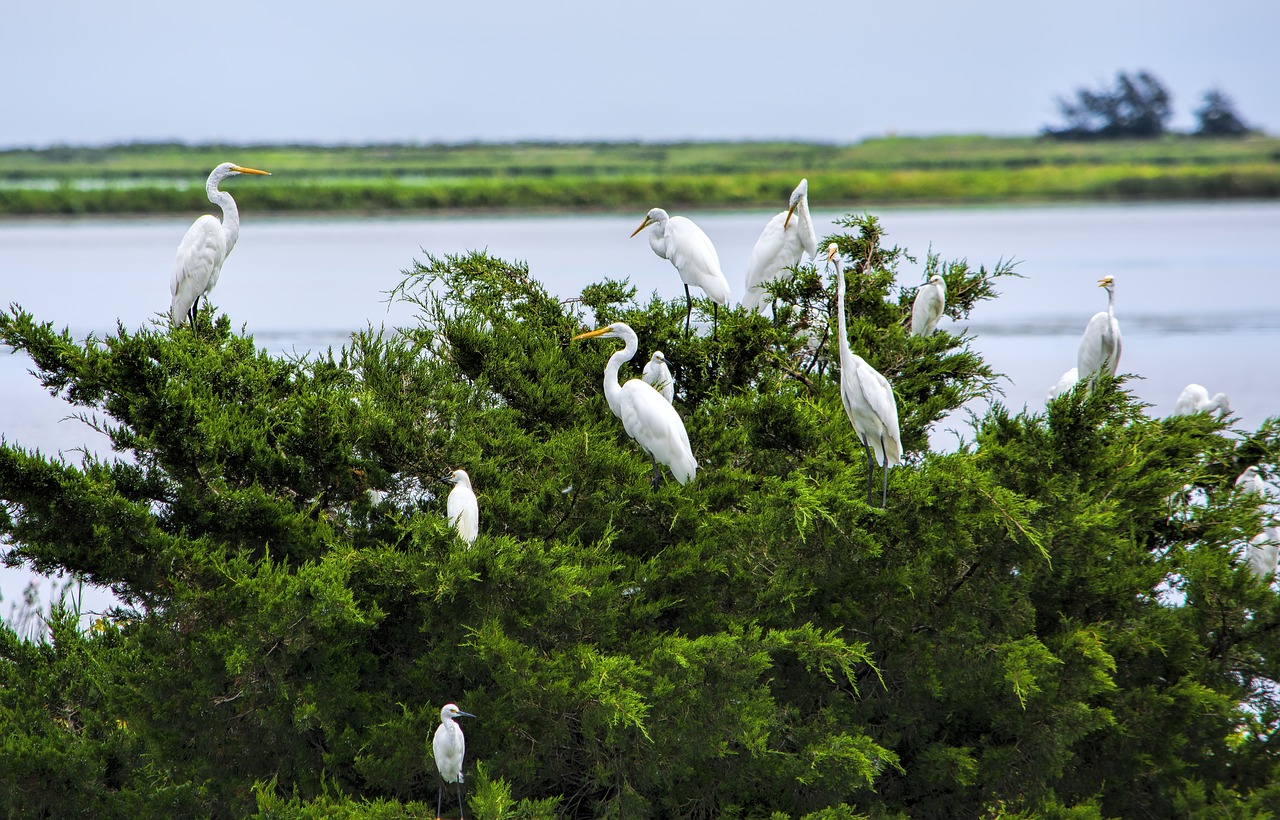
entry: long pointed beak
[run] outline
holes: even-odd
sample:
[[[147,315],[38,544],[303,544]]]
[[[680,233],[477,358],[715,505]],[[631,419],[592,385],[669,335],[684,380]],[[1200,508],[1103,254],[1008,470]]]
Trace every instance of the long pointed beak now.
[[[602,336],[609,331],[609,326],[590,331],[574,336],[572,340],[577,340]]]
[[[796,209],[797,205],[792,205],[788,210],[786,219],[784,221],[784,231],[789,225],[789,221],[791,217],[794,213]]]
[[[646,217],[639,227],[630,235],[632,238],[638,234],[652,223],[652,221],[647,215]]]
[[[459,711],[457,716],[462,716],[475,718],[476,716],[470,713]]]
[[[271,174],[268,172],[256,169],[238,166],[233,166],[233,170],[239,173],[244,174],[267,175]]]

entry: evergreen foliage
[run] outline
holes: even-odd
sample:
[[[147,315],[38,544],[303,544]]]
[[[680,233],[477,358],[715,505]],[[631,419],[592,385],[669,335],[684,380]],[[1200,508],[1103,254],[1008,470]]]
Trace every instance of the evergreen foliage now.
[[[1204,93],[1201,106],[1195,112],[1198,125],[1195,135],[1207,137],[1220,136],[1240,137],[1249,133],[1250,129],[1237,112],[1235,105],[1229,96],[1219,89],[1211,89]]]
[[[417,326],[355,334],[348,348],[301,361],[271,357],[206,310],[193,329],[144,328],[80,342],[15,306],[0,318],[0,340],[33,358],[39,379],[109,435],[116,455],[73,463],[0,442],[0,526],[8,563],[69,572],[112,588],[125,605],[80,633],[73,613],[55,607],[43,644],[0,629],[0,807],[11,816],[411,817],[428,813],[437,788],[429,741],[441,706],[451,700],[479,717],[466,725],[468,800],[475,817],[936,817],[1265,816],[1280,806],[1276,759],[1280,600],[1242,565],[1237,547],[1262,527],[1256,503],[1232,493],[1244,465],[1276,460],[1280,421],[1241,439],[1210,415],[1155,419],[1112,378],[1061,396],[1040,413],[994,407],[956,453],[930,452],[928,429],[972,397],[991,394],[997,374],[956,334],[908,335],[912,288],[893,284],[907,250],[885,246],[876,219],[849,216],[834,240],[849,263],[850,344],[895,386],[907,461],[892,474],[887,510],[865,505],[863,455],[841,406],[832,348],[833,282],[811,267],[772,287],[781,304],[776,318],[721,310],[718,337],[683,334],[684,300],[639,299],[628,283],[606,280],[562,303],[521,265],[476,254],[426,258],[394,294],[421,307]],[[612,344],[570,342],[583,328],[619,320],[638,331],[642,354],[623,370],[636,378],[649,350],[665,350],[700,470],[694,483],[650,488],[650,462],[606,407],[600,381]],[[962,320],[992,297],[1008,263],[989,269],[928,256],[926,269],[948,280],[948,316]],[[468,469],[481,503],[481,535],[469,549],[445,521],[443,473]]]
[[[1146,71],[1140,71],[1133,75],[1122,71],[1117,74],[1115,85],[1110,89],[1077,89],[1074,100],[1059,98],[1058,107],[1067,124],[1061,129],[1046,129],[1047,135],[1068,139],[1118,138],[1151,138],[1165,134],[1172,111],[1172,99],[1169,92],[1157,77]]]

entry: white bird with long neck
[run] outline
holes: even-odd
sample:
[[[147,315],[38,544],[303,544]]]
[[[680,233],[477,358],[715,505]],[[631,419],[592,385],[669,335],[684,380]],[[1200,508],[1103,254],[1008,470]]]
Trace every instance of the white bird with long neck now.
[[[651,457],[654,463],[653,484],[655,490],[660,477],[657,463],[667,466],[680,484],[688,483],[696,476],[697,466],[683,421],[672,405],[651,385],[640,379],[631,379],[619,385],[620,366],[634,357],[638,348],[638,336],[626,323],[616,322],[605,327],[577,335],[574,340],[593,338],[618,338],[624,340],[624,348],[612,354],[604,369],[604,389],[608,406],[622,422],[625,430]]]
[[[1122,350],[1121,328],[1115,317],[1115,288],[1113,276],[1106,276],[1098,281],[1098,286],[1106,289],[1108,296],[1107,310],[1096,313],[1089,322],[1079,345],[1077,368],[1079,379],[1092,383],[1103,368],[1111,377],[1116,374]]]
[[[789,277],[788,269],[798,265],[806,252],[812,259],[817,254],[817,240],[807,201],[808,179],[802,179],[791,195],[788,209],[773,216],[766,225],[753,248],[746,274],[746,290],[742,303],[745,309],[761,312],[767,295],[764,285]]]
[[[652,208],[641,224],[632,234],[632,238],[649,226],[649,244],[656,255],[669,261],[676,269],[684,285],[688,307],[686,319],[686,336],[690,329],[692,302],[690,286],[700,287],[715,304],[713,321],[718,322],[718,307],[729,303],[731,293],[729,284],[722,271],[718,255],[710,239],[703,230],[690,220],[681,216],[670,216],[662,208]]]
[[[938,273],[929,277],[928,282],[919,288],[913,303],[911,329],[911,336],[929,336],[933,334],[945,310],[947,290],[945,281]]]
[[[454,485],[447,498],[447,515],[459,538],[469,545],[473,544],[478,535],[478,524],[479,514],[478,503],[468,472],[459,468],[441,480]]]
[[[1207,389],[1201,385],[1193,383],[1185,387],[1177,400],[1173,414],[1179,416],[1218,411],[1227,414],[1231,412],[1228,395],[1220,392],[1210,398]]]
[[[832,243],[828,248],[828,263],[834,262],[837,276],[838,340],[842,403],[858,437],[864,445],[868,461],[868,503],[871,504],[874,464],[881,464],[884,474],[882,506],[887,503],[888,469],[901,463],[902,449],[896,403],[891,386],[886,378],[859,356],[853,353],[849,347],[845,312],[846,288],[842,262],[836,244]]]
[[[200,297],[207,297],[217,283],[224,262],[238,241],[240,230],[240,220],[237,206],[231,194],[219,190],[218,185],[227,177],[243,174],[270,175],[264,171],[240,166],[229,162],[218,165],[208,177],[205,187],[208,199],[222,209],[222,220],[207,214],[198,218],[187,231],[178,247],[171,279],[171,299],[170,316],[173,323],[179,325],[188,320],[194,323]]]
[[[442,782],[438,782],[438,799],[437,818],[441,816],[443,782],[456,783],[460,819],[464,816],[462,767],[465,754],[465,739],[462,729],[454,719],[458,717],[475,717],[474,715],[461,711],[455,703],[449,703],[442,708],[440,714],[440,723],[434,735],[432,745],[435,762]]]
[[[650,361],[644,365],[641,378],[656,389],[668,403],[672,403],[674,399],[674,380],[663,351],[655,351],[652,355]]]
[[[1280,555],[1280,532],[1277,528],[1268,526],[1250,540],[1247,551],[1247,561],[1249,569],[1258,579],[1269,583],[1275,573]]]

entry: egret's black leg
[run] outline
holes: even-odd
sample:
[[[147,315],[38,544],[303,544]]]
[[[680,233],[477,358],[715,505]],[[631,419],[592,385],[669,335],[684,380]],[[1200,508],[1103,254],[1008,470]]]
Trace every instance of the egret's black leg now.
[[[867,503],[870,507],[873,501],[873,489],[874,483],[873,474],[875,462],[872,451],[864,438],[863,440],[867,461],[867,478],[868,482],[867,499]]]
[[[443,780],[438,778],[438,797],[437,820],[442,816],[442,800]]]
[[[887,489],[889,474],[889,467],[887,463],[887,451],[884,447],[884,438],[882,433],[881,438],[882,451],[884,455],[883,473],[882,508],[887,508]]]
[[[716,336],[718,327],[718,303],[713,303],[713,340]]]
[[[692,304],[692,299],[689,287],[686,283],[684,287],[686,294],[687,304],[686,327],[686,338],[690,332],[690,328]]]
[[[660,482],[660,472],[655,458],[651,454],[651,459],[653,466],[653,472],[651,484],[653,490],[656,492]]]
[[[465,820],[465,813],[463,805],[463,781],[460,775],[457,784],[457,790],[459,813],[459,820]]]

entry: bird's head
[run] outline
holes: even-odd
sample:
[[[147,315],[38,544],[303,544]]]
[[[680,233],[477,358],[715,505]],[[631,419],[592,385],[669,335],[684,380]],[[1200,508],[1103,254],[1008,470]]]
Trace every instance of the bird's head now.
[[[829,244],[827,251],[827,262],[829,264],[836,260],[839,252],[837,244],[833,242]]]
[[[243,174],[260,175],[270,175],[269,172],[242,166],[233,163],[227,162],[218,166],[213,172],[223,178],[230,176]]]
[[[1110,293],[1114,288],[1114,281],[1113,277],[1108,275],[1098,280],[1098,286],[1107,289]]]
[[[938,285],[946,285],[943,279],[939,274],[934,274],[930,276],[929,281],[931,284]]]
[[[669,217],[666,211],[661,208],[653,208],[647,214],[644,220],[640,225],[631,235],[632,238],[637,235],[647,227],[653,224],[658,223],[665,222]]]
[[[621,322],[617,322],[601,328],[573,336],[573,340],[578,340],[592,338],[621,338],[625,339],[630,338],[635,339],[636,335],[632,329],[625,323]]]
[[[453,703],[448,703],[441,710],[441,720],[451,719],[459,717],[476,717],[475,715],[461,711],[459,707]]]
[[[652,355],[651,360],[658,363],[665,363],[666,361],[664,353],[661,351],[655,351]]]
[[[471,486],[469,475],[465,470],[459,469],[447,475],[440,478],[440,480],[447,483],[469,487]]]
[[[789,201],[789,208],[784,223],[784,231],[789,225],[789,221],[803,199],[807,198],[807,193],[808,187],[807,178],[803,178],[794,190]]]

